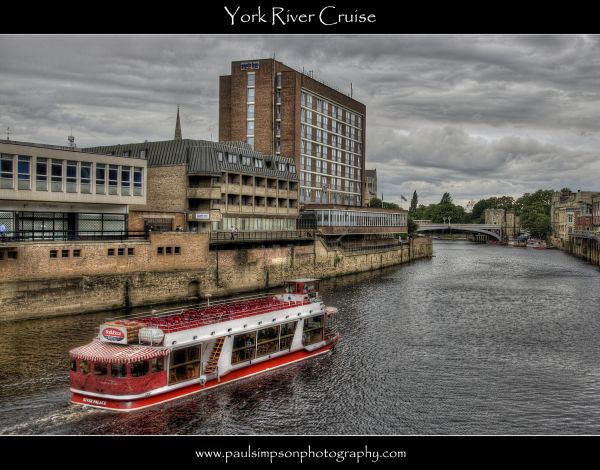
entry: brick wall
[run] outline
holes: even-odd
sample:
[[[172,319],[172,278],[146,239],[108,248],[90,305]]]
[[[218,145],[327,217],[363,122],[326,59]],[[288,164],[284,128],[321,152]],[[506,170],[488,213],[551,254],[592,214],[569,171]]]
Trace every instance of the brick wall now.
[[[432,256],[432,247],[430,238],[417,238],[410,244],[396,249],[360,254],[347,254],[341,251],[329,249],[319,241],[307,246],[303,246],[241,250],[208,251],[208,244],[201,234],[155,234],[147,246],[153,249],[160,245],[173,245],[179,242],[187,249],[181,256],[161,259],[148,253],[149,262],[142,270],[132,271],[124,267],[130,260],[111,260],[113,271],[107,275],[108,262],[100,260],[96,274],[35,279],[15,278],[0,281],[0,320],[20,319],[105,310],[127,306],[155,305],[200,297],[210,294],[216,297],[242,292],[279,286],[287,279],[299,277],[311,277],[326,278],[374,270]],[[136,267],[143,268],[143,258],[136,262]],[[185,236],[188,242],[184,245]]]

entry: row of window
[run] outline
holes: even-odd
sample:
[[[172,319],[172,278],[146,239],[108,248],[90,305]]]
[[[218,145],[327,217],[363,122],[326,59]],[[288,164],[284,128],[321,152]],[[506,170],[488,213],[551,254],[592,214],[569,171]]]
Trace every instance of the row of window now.
[[[114,378],[124,378],[129,376],[134,377],[140,377],[150,373],[158,373],[164,371],[164,357],[152,359],[148,361],[140,361],[129,364],[121,363],[112,363],[93,362],[80,359],[78,360],[71,358],[70,363],[70,370],[74,372],[78,372],[84,375],[107,376],[109,375]]]
[[[307,109],[308,112],[313,111],[345,123],[350,126],[354,126],[361,130],[362,126],[362,116],[338,105],[332,103],[317,97],[305,91],[301,91],[301,106]],[[316,105],[313,109],[313,101]]]
[[[344,179],[340,177],[333,177],[323,174],[317,174],[301,171],[300,184],[304,187],[316,188],[318,190],[324,190],[352,192],[358,192],[360,189],[360,180],[356,180]]]
[[[402,227],[407,225],[407,215],[404,213],[389,213],[381,212],[359,211],[329,210],[315,210],[318,226],[342,226],[346,227],[359,226],[387,226]]]
[[[256,168],[264,168],[265,164],[263,159],[259,158],[219,151],[217,154],[218,161],[222,162],[226,161],[231,164],[239,164]],[[277,170],[292,173],[296,172],[295,164],[291,163],[277,162],[276,165]]]
[[[247,136],[246,140],[249,145],[254,149],[254,113],[255,91],[256,91],[255,84],[255,72],[248,72],[247,76],[248,80],[247,87],[247,105],[248,109],[247,122]],[[250,110],[251,105],[252,109]]]
[[[164,247],[160,246],[162,247],[157,247],[157,255],[180,255],[181,253],[181,247],[177,246],[168,246]]]
[[[309,130],[312,128],[318,131],[320,130],[334,134],[359,142],[363,142],[362,135],[363,137],[362,129],[357,129],[349,125],[344,125],[343,123],[319,114],[316,115],[316,119],[313,119],[313,114],[310,110],[302,109],[301,112],[301,125],[304,125]]]
[[[342,136],[336,135],[326,130],[316,129],[316,130],[311,127],[304,124],[301,124],[300,132],[301,138],[317,143],[321,143],[328,146],[328,147],[342,149],[348,152],[356,153],[362,156],[363,147],[362,143]]]
[[[115,250],[114,248],[109,248],[107,251],[107,255],[110,256],[115,256],[115,254],[118,256],[125,256],[126,252],[128,256],[134,256],[135,252],[134,248],[132,247],[120,247]]]
[[[69,258],[71,255],[71,250],[67,249],[57,250],[59,249],[51,249],[49,252],[49,257],[52,259],[57,259],[60,251],[61,257],[62,258]],[[79,249],[76,249],[72,250],[72,257],[75,258],[80,258],[81,256],[81,250]]]
[[[302,187],[300,190],[300,202],[312,202],[358,206],[362,206],[362,198],[360,194],[333,190],[326,190],[315,189],[308,187]]]
[[[2,154],[0,158],[0,189],[12,189],[25,190],[48,191],[50,184],[50,192],[60,192],[90,194],[106,194],[128,196],[143,196],[143,168],[138,167],[66,160],[35,157],[35,166],[33,162],[33,157],[22,155],[17,156]],[[95,179],[91,176],[95,174]]]
[[[297,322],[295,321],[280,325],[264,328],[260,330],[234,336],[231,363],[233,365],[248,361],[284,350],[289,349],[292,344]]]
[[[355,166],[361,169],[362,161],[362,155],[344,151],[340,149],[332,148],[331,146],[320,144],[315,144],[315,156],[312,152],[313,146],[313,142],[309,140],[303,139],[301,141],[301,154],[310,157],[316,157],[321,158],[351,166]]]
[[[223,217],[223,220],[219,222],[213,222],[213,230],[217,231],[222,230],[228,230],[234,227],[241,231],[271,231],[296,230],[296,219],[279,219],[255,217]]]
[[[7,250],[3,249],[0,249],[0,261],[11,260],[15,260],[18,258],[18,254],[17,250],[11,249]]]

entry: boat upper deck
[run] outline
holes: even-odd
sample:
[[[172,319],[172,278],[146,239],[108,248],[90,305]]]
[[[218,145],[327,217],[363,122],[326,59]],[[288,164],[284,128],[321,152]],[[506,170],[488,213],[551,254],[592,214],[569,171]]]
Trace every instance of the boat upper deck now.
[[[173,309],[152,313],[147,313],[131,316],[123,317],[119,319],[135,320],[142,323],[149,328],[159,328],[165,333],[170,333],[252,316],[280,310],[311,303],[307,298],[301,301],[288,300],[282,300],[273,294],[251,297],[246,299],[227,303],[223,302],[208,306],[196,306]]]

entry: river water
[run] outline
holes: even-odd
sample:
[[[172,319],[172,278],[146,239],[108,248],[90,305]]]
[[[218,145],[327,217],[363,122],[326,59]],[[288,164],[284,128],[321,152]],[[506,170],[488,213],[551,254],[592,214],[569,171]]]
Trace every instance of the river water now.
[[[523,249],[455,241],[434,241],[434,258],[376,272],[323,281],[322,294],[327,304],[339,307],[338,326],[342,339],[334,353],[142,411],[124,415],[69,405],[68,350],[91,339],[95,326],[109,314],[93,314],[2,324],[0,350],[0,434],[497,434],[598,434],[600,430],[600,270],[559,251]]]

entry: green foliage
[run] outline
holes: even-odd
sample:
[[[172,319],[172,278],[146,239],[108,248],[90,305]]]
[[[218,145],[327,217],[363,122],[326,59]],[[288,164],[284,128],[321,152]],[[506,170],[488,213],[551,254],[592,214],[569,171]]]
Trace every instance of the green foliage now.
[[[382,204],[383,204],[381,199],[374,197],[370,199],[369,203],[369,207],[376,208],[382,208]]]
[[[418,224],[416,224],[413,218],[409,213],[407,221],[407,226],[408,234],[412,234],[415,233],[418,228]]]
[[[397,204],[396,203],[382,202],[382,206],[381,207],[385,209],[394,209],[399,210],[400,208],[401,207]]]
[[[551,209],[551,201],[554,190],[539,190],[534,193],[525,193],[522,197],[517,200],[515,205],[517,213],[520,217],[521,228],[530,231],[534,237],[544,238],[551,233],[550,215]]]
[[[513,197],[509,196],[502,196],[500,197],[492,197],[480,200],[474,205],[471,215],[470,223],[485,223],[485,209],[502,209],[509,210],[515,208],[515,202]]]
[[[454,204],[449,193],[444,193],[440,203],[438,204],[431,204],[427,206],[420,204],[416,209],[412,215],[412,218],[416,220],[430,220],[434,223],[443,223],[445,218],[450,217],[452,223],[461,223],[468,222],[469,218],[463,207]]]
[[[449,193],[445,192],[442,197],[441,202],[440,200],[440,205],[448,204],[452,204],[452,199]]]

